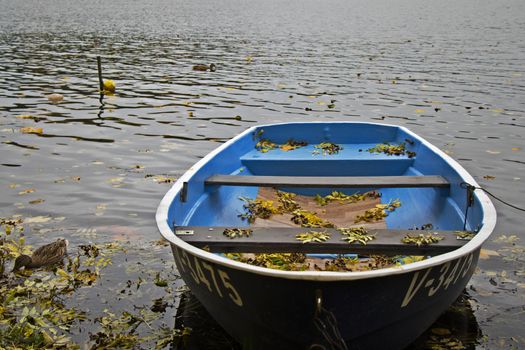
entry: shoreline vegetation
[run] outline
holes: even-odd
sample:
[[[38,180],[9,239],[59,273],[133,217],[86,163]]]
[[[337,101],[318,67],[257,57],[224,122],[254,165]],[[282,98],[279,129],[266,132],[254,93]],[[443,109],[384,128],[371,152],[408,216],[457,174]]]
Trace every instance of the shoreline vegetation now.
[[[155,298],[142,306],[135,305],[135,300],[126,309],[117,303],[109,303],[112,307],[103,308],[100,312],[92,312],[89,303],[84,303],[90,293],[95,292],[98,284],[103,284],[102,277],[106,269],[128,252],[128,246],[116,242],[80,245],[70,252],[62,264],[43,269],[21,270],[15,273],[10,272],[15,258],[21,254],[30,254],[33,248],[25,243],[23,219],[1,219],[0,242],[0,349],[12,350],[21,349],[126,349],[138,348],[159,349],[182,342],[192,331],[188,328],[176,329],[160,322],[166,312],[173,307],[174,282],[178,281],[178,276],[161,272],[149,273],[147,279],[140,276],[135,280],[127,280],[127,286],[115,294],[132,296],[146,286],[155,289]],[[74,338],[87,330],[90,338],[85,342],[79,342]],[[164,246],[166,242],[158,241],[154,245]]]

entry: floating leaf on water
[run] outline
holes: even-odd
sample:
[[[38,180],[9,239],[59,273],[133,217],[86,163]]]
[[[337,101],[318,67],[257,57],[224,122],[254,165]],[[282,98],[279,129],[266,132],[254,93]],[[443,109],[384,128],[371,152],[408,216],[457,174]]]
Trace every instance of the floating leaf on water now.
[[[24,219],[24,223],[42,223],[49,222],[51,219],[51,217],[47,216],[36,216],[34,217],[29,217]]]
[[[29,201],[29,204],[36,205],[36,204],[40,204],[46,201],[43,199],[37,199],[35,200]]]
[[[492,256],[498,256],[500,255],[497,251],[485,249],[481,248],[483,249],[480,249],[480,254],[479,258],[485,260],[489,259]]]
[[[22,127],[20,130],[21,133],[28,134],[42,134],[43,132],[43,128],[37,127]]]
[[[22,195],[23,195],[35,192],[35,190],[33,189],[28,189],[21,191],[17,194]]]
[[[64,98],[64,96],[60,94],[56,93],[54,93],[47,96],[47,97],[50,102],[56,103],[61,102]]]
[[[482,177],[485,179],[488,180],[493,180],[497,177],[489,175],[486,175]]]
[[[421,233],[415,236],[408,234],[403,238],[401,240],[402,243],[409,244],[414,244],[418,246],[433,244],[437,243],[443,239],[443,237],[438,235],[437,233],[429,233],[425,235]]]
[[[519,241],[521,239],[516,235],[504,235],[504,234],[499,236],[495,239],[493,241],[497,243],[502,243],[513,244]]]
[[[250,237],[253,232],[254,231],[250,229],[230,228],[226,228],[223,232],[223,234],[231,239],[241,237]]]
[[[304,243],[316,242],[321,243],[326,241],[330,238],[330,234],[326,232],[313,231],[309,231],[304,233],[300,233],[296,235],[296,239]]]
[[[323,142],[319,144],[314,146],[315,149],[319,150],[320,153],[321,151],[323,155],[329,155],[338,154],[344,148],[340,145],[329,142]]]

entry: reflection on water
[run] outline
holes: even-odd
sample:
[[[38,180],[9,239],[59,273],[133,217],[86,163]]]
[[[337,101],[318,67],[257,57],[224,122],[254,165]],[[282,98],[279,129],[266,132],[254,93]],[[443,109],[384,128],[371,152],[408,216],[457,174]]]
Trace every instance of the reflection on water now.
[[[407,350],[428,349],[474,349],[482,340],[482,334],[474,314],[471,304],[471,297],[467,294],[463,294],[434,324],[430,329],[419,337]],[[191,292],[187,291],[181,295],[175,321],[175,329],[181,329],[188,328],[192,330],[185,338],[174,343],[174,349],[188,350],[207,349],[227,350],[243,348],[237,343],[217,324],[198,300]]]
[[[523,42],[525,2],[517,0],[498,2],[468,0],[436,2],[335,0],[321,3],[310,0],[244,2],[240,0],[226,0],[218,2],[177,0],[86,2],[76,0],[22,1],[0,0],[0,162],[1,216],[48,217],[47,221],[26,224],[27,240],[34,245],[67,235],[73,246],[89,241],[104,242],[119,239],[151,241],[159,237],[152,214],[171,182],[159,180],[176,178],[214,147],[256,123],[326,120],[376,121],[407,126],[450,154],[471,172],[481,185],[516,205],[524,206],[525,136],[525,62]],[[524,304],[525,264],[513,250],[523,251],[523,221],[519,213],[496,203],[499,215],[496,235],[516,235],[521,240],[511,243],[487,241],[488,251],[470,285],[471,300],[477,302],[473,312],[486,339],[479,347],[525,347],[521,327],[525,314],[511,308]],[[96,55],[102,55],[103,75],[117,83],[116,94],[99,103]],[[217,72],[193,71],[193,64],[217,64]],[[63,94],[64,101],[52,104],[46,97],[53,92]],[[172,259],[167,248],[159,254],[171,269]],[[40,133],[24,133],[23,127],[43,128]],[[76,337],[81,342],[86,339],[85,332]]]

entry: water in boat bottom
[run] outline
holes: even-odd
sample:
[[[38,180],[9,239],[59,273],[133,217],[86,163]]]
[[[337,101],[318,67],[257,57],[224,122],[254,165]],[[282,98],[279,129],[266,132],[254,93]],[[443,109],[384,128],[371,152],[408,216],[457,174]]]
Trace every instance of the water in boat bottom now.
[[[476,320],[470,301],[470,297],[466,290],[441,316],[437,321],[412,344],[405,350],[438,349],[474,349],[479,343],[482,333]],[[180,342],[174,343],[172,348],[178,350],[198,350],[205,349],[228,350],[241,350],[242,346],[233,339],[210,315],[199,301],[189,290],[181,294],[179,306],[175,318],[175,329],[189,328],[192,332]]]

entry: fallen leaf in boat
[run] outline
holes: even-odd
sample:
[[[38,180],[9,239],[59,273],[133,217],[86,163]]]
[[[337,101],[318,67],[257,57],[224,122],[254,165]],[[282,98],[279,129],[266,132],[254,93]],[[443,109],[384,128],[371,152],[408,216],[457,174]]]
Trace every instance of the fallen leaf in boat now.
[[[39,204],[45,202],[45,200],[41,199],[37,199],[35,200],[29,201],[29,204]]]
[[[25,195],[26,194],[35,192],[35,190],[33,189],[27,189],[22,191],[21,191],[17,194],[21,195]]]
[[[491,256],[499,256],[499,253],[493,250],[483,249],[481,249],[479,258],[485,260],[490,259]]]
[[[60,94],[56,93],[54,93],[47,96],[47,97],[50,102],[56,103],[62,101],[64,98],[64,96]]]
[[[42,128],[30,127],[22,127],[20,130],[21,133],[30,134],[41,134],[43,133],[43,129]]]
[[[492,180],[496,178],[495,176],[487,175],[483,176],[483,178],[487,180]]]
[[[431,331],[434,334],[442,336],[449,335],[451,334],[451,331],[449,329],[443,328],[432,328]]]
[[[34,217],[25,218],[24,220],[24,223],[45,223],[50,221],[51,219],[51,217],[47,216],[36,216]]]

